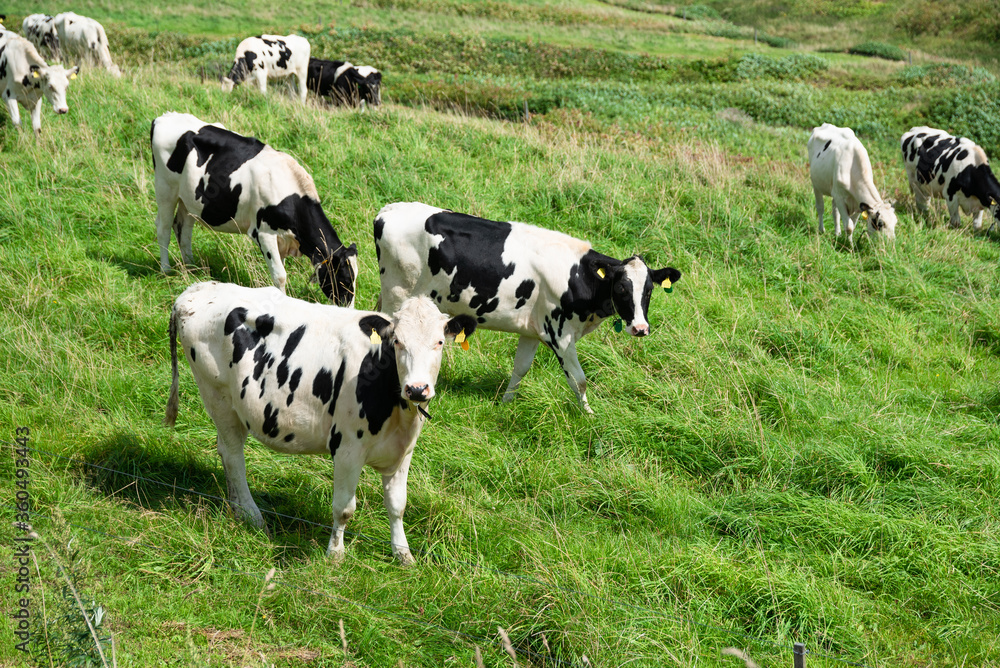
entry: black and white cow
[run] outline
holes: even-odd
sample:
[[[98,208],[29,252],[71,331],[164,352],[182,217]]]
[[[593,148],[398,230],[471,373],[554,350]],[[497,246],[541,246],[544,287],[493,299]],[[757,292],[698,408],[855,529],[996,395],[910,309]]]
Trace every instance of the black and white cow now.
[[[40,54],[43,50],[48,52],[52,59],[56,61],[62,61],[58,34],[55,23],[55,17],[44,14],[33,14],[24,18],[22,25],[22,32],[27,39],[34,44]]]
[[[591,412],[586,396],[586,379],[577,357],[576,342],[612,315],[621,319],[632,336],[648,335],[647,311],[654,284],[669,288],[682,274],[675,268],[650,269],[638,255],[621,261],[593,251],[590,244],[564,234],[518,222],[499,222],[456,213],[420,203],[397,203],[384,206],[373,223],[381,282],[380,307],[390,312],[412,295],[429,295],[446,313],[474,315],[482,328],[520,334],[512,375],[503,399],[510,402],[522,377],[527,373],[540,342],[544,342],[556,355],[584,410]]]
[[[122,76],[120,69],[112,60],[108,39],[102,25],[93,19],[70,12],[65,12],[56,15],[53,20],[58,35],[59,47],[67,59],[74,58],[77,64],[96,65],[102,67],[116,78]]]
[[[70,81],[77,77],[78,66],[67,70],[61,65],[47,65],[40,56],[32,43],[17,34],[7,31],[0,38],[0,90],[8,111],[15,126],[20,127],[19,103],[30,111],[33,129],[36,135],[40,135],[42,98],[47,99],[57,114],[68,113],[66,94]]]
[[[409,465],[437,379],[445,340],[470,336],[476,328],[476,318],[461,315],[448,319],[426,297],[407,299],[393,315],[313,304],[290,298],[271,287],[255,289],[214,282],[193,284],[176,300],[169,323],[173,377],[165,423],[173,425],[177,416],[179,379],[176,347],[178,335],[206,408],[217,428],[217,446],[226,474],[229,499],[235,512],[261,528],[264,521],[246,483],[244,445],[248,432],[278,453],[329,455],[334,461],[333,530],[326,554],[339,562],[344,556],[343,529],[355,511],[357,482],[366,463],[382,474],[385,506],[389,516],[393,554],[404,564],[413,563],[402,523]]]
[[[995,220],[1000,220],[1000,184],[989,167],[987,155],[978,145],[966,138],[953,136],[944,131],[922,126],[912,128],[901,137],[901,148],[910,188],[919,210],[926,215],[928,197],[944,198],[947,204],[952,228],[961,226],[960,210],[973,217],[973,229],[977,231],[982,229],[983,211],[988,209]]]
[[[858,219],[868,219],[867,231],[871,238],[881,235],[890,240],[894,239],[897,220],[892,201],[883,200],[874,183],[871,162],[866,149],[850,128],[843,128],[827,123],[813,129],[807,147],[810,165],[810,176],[814,191],[819,233],[823,233],[824,196],[832,197],[833,204],[833,218],[836,236],[841,235],[841,218],[845,218],[848,238],[853,244],[853,232]]]
[[[191,234],[196,219],[217,231],[247,234],[256,242],[267,262],[275,286],[285,292],[286,276],[283,260],[286,256],[306,255],[314,266],[322,290],[335,304],[353,306],[357,268],[357,245],[344,246],[324,213],[312,178],[292,157],[250,137],[245,137],[187,114],[168,112],[153,121],[151,131],[155,189],[157,204],[157,235],[160,248],[161,270],[166,273],[171,268],[168,249],[172,227],[176,233],[184,262],[192,264]]]
[[[262,94],[266,92],[268,78],[281,78],[295,74],[297,82],[300,101],[305,103],[307,94],[307,72],[310,58],[311,46],[306,38],[296,35],[281,36],[273,35],[245,38],[238,46],[231,71],[222,81],[222,91],[228,92],[247,79],[255,79]]]
[[[355,66],[349,62],[324,60],[310,57],[308,71],[308,88],[319,96],[328,97],[338,103],[352,105],[369,105],[376,106],[381,103],[381,73],[372,66]]]

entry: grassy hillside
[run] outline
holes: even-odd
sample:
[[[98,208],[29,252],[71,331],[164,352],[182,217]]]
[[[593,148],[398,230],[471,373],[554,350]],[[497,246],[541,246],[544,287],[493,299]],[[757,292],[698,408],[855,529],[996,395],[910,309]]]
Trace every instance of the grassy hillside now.
[[[99,636],[114,639],[118,666],[469,666],[479,645],[486,666],[511,665],[496,631],[505,628],[522,665],[675,666],[739,666],[722,648],[740,646],[763,666],[790,665],[792,643],[805,642],[811,666],[940,666],[1000,664],[1000,421],[1000,248],[995,237],[946,228],[940,206],[930,225],[914,218],[897,147],[900,133],[924,122],[968,136],[1000,155],[997,68],[976,55],[942,66],[932,51],[912,65],[806,48],[802,41],[755,45],[729,3],[709,3],[737,32],[621,1],[373,1],[301,5],[293,20],[265,3],[204,6],[85,3],[75,10],[105,21],[123,80],[87,70],[70,88],[70,114],[44,113],[41,140],[0,124],[0,421],[7,441],[22,424],[32,430],[31,488],[38,542],[34,617],[50,634],[42,665],[101,665],[60,579],[57,562],[70,572],[87,608],[103,610]],[[148,122],[167,110],[187,111],[290,152],[310,171],[340,238],[359,243],[359,308],[373,308],[379,290],[370,221],[386,202],[418,200],[486,217],[528,221],[589,239],[601,252],[679,267],[685,275],[672,294],[653,294],[650,337],[635,341],[606,324],[579,345],[595,416],[581,414],[553,356],[541,350],[514,403],[499,404],[517,345],[513,336],[477,331],[470,350],[450,349],[411,470],[405,526],[419,565],[403,570],[392,561],[378,476],[365,472],[343,566],[325,562],[333,476],[329,460],[280,456],[252,443],[247,450],[250,487],[268,519],[269,536],[238,523],[228,511],[214,433],[188,369],[182,369],[179,426],[161,427],[170,374],[166,330],[170,304],[189,283],[211,279],[268,286],[265,264],[248,239],[195,230],[195,267],[165,277],[159,273]],[[294,103],[280,85],[266,97],[244,87],[224,96],[213,78],[244,34],[296,30],[309,35],[315,53],[383,68],[385,107],[367,113]],[[897,242],[887,247],[860,237],[854,249],[830,233],[818,237],[804,146],[812,126],[827,121],[853,127],[870,149],[879,191],[898,200]],[[290,295],[322,301],[304,261],[288,260]],[[7,520],[13,519],[14,466],[1,470]],[[886,8],[849,17],[875,35]],[[830,17],[793,15],[801,31],[820,30]],[[23,665],[7,639],[0,643],[0,665]],[[0,591],[14,592],[16,570],[0,570]],[[13,26],[34,7],[15,3],[6,10]],[[0,635],[12,638],[7,614]],[[276,568],[273,591],[263,581]]]

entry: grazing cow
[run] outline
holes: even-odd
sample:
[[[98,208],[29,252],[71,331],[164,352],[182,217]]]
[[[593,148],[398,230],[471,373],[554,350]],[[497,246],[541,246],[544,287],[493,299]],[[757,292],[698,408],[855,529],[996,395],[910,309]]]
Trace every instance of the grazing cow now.
[[[7,31],[0,38],[0,84],[3,98],[14,125],[20,127],[19,103],[30,111],[33,131],[40,136],[42,98],[48,99],[57,114],[68,113],[66,94],[70,81],[77,77],[78,66],[67,70],[61,65],[47,65],[30,42],[17,34]]]
[[[321,97],[328,97],[336,102],[351,105],[365,104],[376,106],[381,103],[380,87],[381,83],[381,74],[377,69],[367,66],[357,67],[348,62],[323,60],[310,57],[307,78],[308,88]]]
[[[340,306],[353,306],[357,270],[357,245],[344,246],[324,213],[312,178],[290,155],[276,150],[254,138],[241,136],[216,124],[208,124],[191,115],[168,112],[153,121],[151,131],[155,190],[158,209],[157,234],[161,257],[161,270],[165,273],[171,269],[168,250],[172,226],[176,233],[184,262],[192,264],[191,235],[196,218],[216,231],[248,234],[257,244],[266,260],[275,286],[285,292],[286,276],[283,260],[286,256],[307,255],[316,269],[316,276],[325,295]]]
[[[1000,217],[1000,184],[992,172],[985,152],[971,140],[963,137],[955,137],[943,131],[923,126],[912,128],[901,137],[901,147],[909,185],[920,213],[927,214],[927,197],[945,198],[952,228],[961,226],[959,209],[973,217],[973,230],[982,230],[983,211],[988,209],[996,222]]]
[[[668,288],[682,276],[676,268],[650,269],[638,255],[620,261],[593,251],[590,244],[557,232],[522,223],[492,221],[416,203],[396,203],[385,206],[374,220],[374,233],[381,280],[380,308],[391,312],[412,295],[429,295],[446,313],[475,315],[482,328],[520,334],[513,373],[502,400],[511,401],[522,377],[527,373],[540,342],[544,342],[555,354],[584,410],[592,413],[586,398],[586,379],[577,357],[576,342],[608,317],[617,316],[635,337],[648,335],[647,311],[654,283]]]
[[[254,289],[208,281],[191,286],[176,300],[169,325],[173,376],[165,423],[174,425],[178,406],[178,372],[176,343],[178,334],[207,411],[217,427],[217,448],[223,462],[232,510],[262,528],[264,520],[250,493],[245,474],[244,445],[248,432],[275,451],[292,454],[317,454],[331,457],[334,463],[333,530],[326,554],[339,562],[344,556],[343,531],[356,506],[356,488],[363,465],[370,465],[383,476],[384,504],[389,516],[393,554],[405,565],[413,562],[402,523],[410,461],[437,378],[446,339],[464,339],[476,329],[475,317],[442,315],[429,298],[405,300],[393,316],[313,304],[290,298],[271,287]]]
[[[65,54],[67,58],[75,58],[77,64],[98,65],[104,68],[114,77],[121,77],[122,73],[117,65],[112,62],[108,40],[103,26],[96,20],[70,12],[65,12],[56,15],[53,20],[58,34],[59,47]]]
[[[824,196],[832,196],[835,233],[838,237],[841,233],[841,217],[846,219],[848,238],[853,245],[853,233],[858,217],[868,220],[867,230],[870,237],[881,234],[890,240],[894,240],[897,218],[891,201],[883,201],[873,181],[871,163],[867,151],[850,128],[842,128],[826,123],[814,129],[808,143],[811,179],[814,190],[819,233],[823,233]]]
[[[311,47],[307,39],[297,35],[280,36],[274,35],[262,35],[245,39],[238,45],[232,68],[228,76],[222,79],[222,91],[229,92],[237,85],[249,78],[255,79],[262,94],[266,92],[268,78],[281,78],[295,74],[297,82],[300,101],[304,103],[307,95],[307,74]]]
[[[24,35],[36,48],[41,53],[43,49],[48,52],[52,59],[58,62],[62,60],[57,29],[55,23],[55,17],[43,14],[33,14],[26,17],[22,23],[22,31]]]

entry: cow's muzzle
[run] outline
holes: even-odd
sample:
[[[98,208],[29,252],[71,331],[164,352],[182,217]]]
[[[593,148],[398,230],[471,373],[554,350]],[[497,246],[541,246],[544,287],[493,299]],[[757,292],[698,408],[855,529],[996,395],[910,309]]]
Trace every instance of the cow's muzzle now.
[[[68,108],[64,107],[63,108],[59,108],[55,110],[57,114],[64,114],[68,113]]]
[[[632,325],[629,330],[631,335],[638,337],[643,337],[649,334],[649,324]]]
[[[429,400],[433,395],[429,385],[425,384],[416,385],[416,384],[411,385],[407,384],[404,389],[406,395],[409,400],[416,402],[424,402]]]

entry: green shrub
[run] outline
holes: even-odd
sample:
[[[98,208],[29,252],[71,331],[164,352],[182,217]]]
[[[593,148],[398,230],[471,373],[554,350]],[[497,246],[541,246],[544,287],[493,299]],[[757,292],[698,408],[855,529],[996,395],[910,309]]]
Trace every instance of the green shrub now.
[[[997,79],[995,75],[983,68],[952,64],[925,64],[905,67],[895,75],[894,79],[902,85],[907,86],[951,87],[994,83]]]
[[[848,49],[848,53],[872,57],[876,57],[890,60],[901,61],[906,59],[906,55],[904,51],[896,46],[880,42],[871,41],[862,43]]]
[[[704,5],[696,4],[678,8],[676,10],[676,15],[679,15],[688,20],[717,20],[722,19],[720,15],[714,8]]]
[[[736,79],[741,80],[763,79],[798,80],[829,68],[829,64],[826,59],[812,54],[794,54],[781,58],[772,58],[758,54],[747,54],[739,59],[736,68]]]

